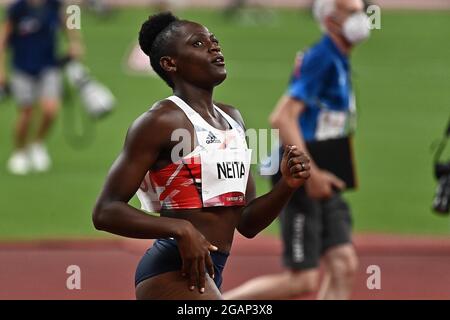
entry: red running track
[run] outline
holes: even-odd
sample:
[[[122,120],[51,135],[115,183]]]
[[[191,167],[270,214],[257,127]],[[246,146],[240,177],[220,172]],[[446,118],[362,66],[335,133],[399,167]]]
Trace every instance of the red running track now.
[[[141,255],[151,243],[151,241],[120,239],[110,240],[76,240],[0,243],[0,299],[134,299],[134,290],[133,283],[135,267]],[[379,235],[356,235],[354,240],[360,260],[360,268],[355,282],[352,299],[450,299],[450,237],[430,237]],[[283,271],[280,261],[281,245],[276,237],[262,236],[250,240],[237,236],[224,275],[223,291],[228,290],[255,276]],[[81,270],[81,290],[68,290],[66,286],[67,275],[66,270],[69,265],[78,265]],[[381,270],[381,290],[368,290],[366,283],[369,276],[366,271],[369,265],[378,265]]]

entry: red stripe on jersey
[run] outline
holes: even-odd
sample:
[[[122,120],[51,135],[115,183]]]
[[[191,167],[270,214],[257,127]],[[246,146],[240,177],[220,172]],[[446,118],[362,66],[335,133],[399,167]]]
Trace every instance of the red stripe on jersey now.
[[[169,209],[188,209],[202,208],[201,193],[195,182],[196,179],[201,179],[201,168],[199,156],[186,159],[183,159],[183,164],[180,162],[170,164],[158,171],[150,172],[150,180],[159,194],[159,198],[162,208]]]

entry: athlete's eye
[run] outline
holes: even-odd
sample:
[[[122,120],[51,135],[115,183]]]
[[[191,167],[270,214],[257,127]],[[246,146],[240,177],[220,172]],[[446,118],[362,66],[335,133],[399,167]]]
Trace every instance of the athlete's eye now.
[[[199,41],[195,41],[193,44],[194,47],[201,47],[203,44],[203,42],[198,40]]]

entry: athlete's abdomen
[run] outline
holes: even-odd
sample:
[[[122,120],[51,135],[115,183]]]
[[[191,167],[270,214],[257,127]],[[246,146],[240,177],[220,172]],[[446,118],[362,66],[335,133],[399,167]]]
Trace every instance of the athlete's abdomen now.
[[[218,247],[220,251],[229,252],[232,244],[234,232],[239,222],[241,214],[242,207],[220,207],[216,208],[210,208],[194,209],[170,211],[165,210],[161,212],[161,217],[167,217],[187,220],[191,222],[194,227],[212,244]]]

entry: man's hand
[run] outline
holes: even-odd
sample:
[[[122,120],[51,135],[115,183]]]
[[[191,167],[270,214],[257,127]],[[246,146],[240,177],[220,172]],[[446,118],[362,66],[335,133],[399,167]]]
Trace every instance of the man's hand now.
[[[309,197],[316,199],[325,199],[330,198],[333,194],[335,188],[342,191],[345,187],[345,183],[340,179],[330,172],[317,168],[311,169],[311,175],[310,179],[306,182],[305,187],[307,193]]]
[[[309,178],[310,174],[310,160],[305,153],[301,151],[295,146],[286,146],[284,152],[281,162],[280,168],[283,178],[290,188],[297,188],[304,184],[305,181]]]

